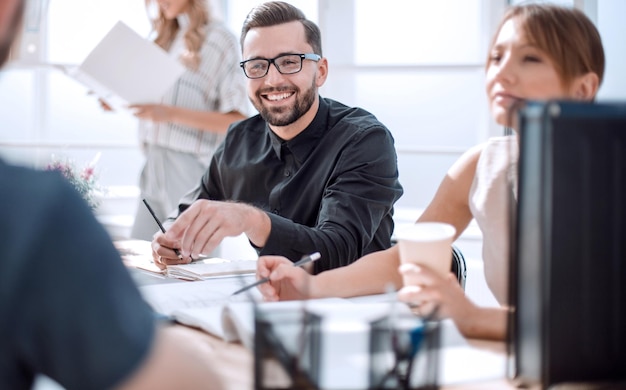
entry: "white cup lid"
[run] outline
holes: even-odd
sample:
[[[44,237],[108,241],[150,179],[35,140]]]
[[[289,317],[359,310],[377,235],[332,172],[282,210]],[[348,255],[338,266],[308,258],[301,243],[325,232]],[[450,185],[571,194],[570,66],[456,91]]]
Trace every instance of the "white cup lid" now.
[[[398,225],[394,231],[395,239],[402,240],[425,241],[433,241],[446,240],[452,238],[457,230],[451,225],[446,223],[436,222],[416,222],[418,223],[407,225]]]

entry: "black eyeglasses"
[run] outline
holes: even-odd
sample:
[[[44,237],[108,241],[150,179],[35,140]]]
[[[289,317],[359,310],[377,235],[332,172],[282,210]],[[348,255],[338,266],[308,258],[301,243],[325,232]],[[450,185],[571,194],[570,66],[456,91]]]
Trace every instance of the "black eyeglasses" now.
[[[240,64],[246,76],[251,79],[256,79],[264,77],[268,73],[270,64],[274,64],[277,70],[282,74],[292,74],[300,72],[302,68],[302,62],[306,59],[318,62],[321,58],[321,56],[316,54],[308,53],[306,54],[286,54],[270,59],[260,58],[243,61]]]

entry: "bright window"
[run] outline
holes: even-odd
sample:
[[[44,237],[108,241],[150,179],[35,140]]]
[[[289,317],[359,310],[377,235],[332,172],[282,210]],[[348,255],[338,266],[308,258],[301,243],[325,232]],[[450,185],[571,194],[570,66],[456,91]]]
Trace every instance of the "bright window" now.
[[[377,0],[290,0],[322,28],[324,52],[330,63],[329,79],[320,93],[349,105],[363,107],[378,116],[394,134],[399,156],[401,179],[406,190],[398,205],[422,208],[430,199],[444,172],[463,150],[481,141],[489,134],[489,119],[483,92],[483,63],[491,21],[485,19],[485,8],[494,1],[482,0],[388,0],[383,3]],[[101,152],[102,180],[105,185],[137,185],[142,158],[136,139],[137,120],[128,114],[103,112],[94,96],[88,95],[86,89],[57,70],[48,68],[10,70],[1,82],[10,85],[11,91],[0,86],[0,102],[4,110],[14,106],[14,110],[3,116],[4,120],[14,124],[1,139],[44,144],[31,149],[2,148],[2,152],[43,166],[52,155],[69,155],[80,161],[87,161],[97,152]],[[42,61],[65,64],[78,64],[113,25],[121,19],[145,37],[150,33],[147,17],[142,0],[39,0],[47,5],[47,21],[44,25],[46,48]],[[212,0],[229,27],[238,36],[245,17],[258,0]],[[428,170],[412,169],[417,166],[429,166]]]
[[[355,36],[355,64],[368,65],[437,65],[482,62],[481,0],[416,0],[412,1],[400,0],[386,0],[382,8],[380,0],[359,0],[354,3]]]

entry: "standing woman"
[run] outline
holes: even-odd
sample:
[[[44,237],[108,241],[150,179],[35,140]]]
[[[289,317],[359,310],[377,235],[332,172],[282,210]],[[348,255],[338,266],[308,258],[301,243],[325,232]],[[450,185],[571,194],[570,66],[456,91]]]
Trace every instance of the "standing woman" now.
[[[207,0],[145,0],[148,13],[155,15],[151,22],[155,37],[154,42],[183,63],[187,69],[161,100],[160,104],[136,104],[131,106],[136,116],[140,119],[139,138],[146,160],[140,178],[141,198],[148,201],[159,218],[163,219],[176,208],[179,200],[185,193],[196,185],[208,167],[213,152],[223,139],[229,124],[244,118],[248,107],[244,79],[239,69],[240,55],[237,38],[220,22],[213,19]],[[140,201],[131,234],[133,238],[151,240],[157,229],[154,220]]]

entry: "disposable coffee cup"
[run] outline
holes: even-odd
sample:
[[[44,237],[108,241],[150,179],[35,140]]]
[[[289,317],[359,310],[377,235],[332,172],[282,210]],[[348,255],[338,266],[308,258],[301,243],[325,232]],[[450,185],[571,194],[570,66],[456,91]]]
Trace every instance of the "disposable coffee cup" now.
[[[410,225],[401,225],[396,227],[394,234],[398,242],[401,264],[408,263],[427,266],[430,269],[444,277],[451,271],[452,251],[452,243],[457,230],[451,225],[446,223],[432,222],[418,222]],[[404,285],[417,285],[411,276],[403,276]]]

